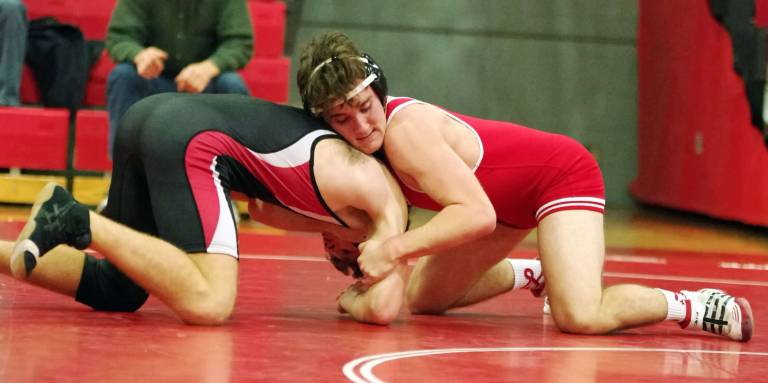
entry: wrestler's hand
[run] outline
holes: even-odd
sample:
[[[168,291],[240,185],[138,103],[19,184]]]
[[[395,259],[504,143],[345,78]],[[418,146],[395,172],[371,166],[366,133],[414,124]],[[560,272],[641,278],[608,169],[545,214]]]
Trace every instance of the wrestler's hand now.
[[[179,73],[175,79],[177,86],[177,91],[181,92],[198,93],[202,92],[208,85],[213,78],[217,76],[220,72],[219,68],[209,60],[208,60],[197,63],[194,63],[187,66]]]
[[[364,242],[359,245],[360,255],[357,260],[367,283],[374,283],[382,279],[395,270],[399,260],[390,252],[388,247],[384,245],[385,242],[372,239]]]
[[[337,303],[337,308],[338,312],[344,314],[348,312],[346,308],[349,305],[360,295],[366,292],[369,287],[361,281],[357,281],[349,286],[338,295],[336,299]]]
[[[356,243],[345,241],[333,234],[328,232],[321,232],[322,235],[327,259],[332,263],[334,267],[345,275],[349,275],[351,269],[353,278],[362,278],[363,274],[360,269],[357,259],[360,254]]]

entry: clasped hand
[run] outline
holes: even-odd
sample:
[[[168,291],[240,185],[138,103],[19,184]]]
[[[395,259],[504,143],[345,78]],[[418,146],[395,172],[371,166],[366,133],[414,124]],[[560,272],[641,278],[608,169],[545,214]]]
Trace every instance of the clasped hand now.
[[[354,278],[358,279],[362,278],[366,284],[372,284],[384,278],[390,273],[394,271],[399,261],[396,258],[391,252],[390,248],[385,245],[385,242],[373,239],[365,241],[359,244],[344,240],[331,233],[323,232],[322,235],[328,259],[334,266],[338,270],[346,275],[352,274]]]
[[[389,274],[394,271],[399,261],[392,253],[390,247],[386,246],[386,242],[373,239],[363,242],[359,245],[360,255],[357,260],[364,275],[364,280],[368,283],[374,283],[385,278]]]

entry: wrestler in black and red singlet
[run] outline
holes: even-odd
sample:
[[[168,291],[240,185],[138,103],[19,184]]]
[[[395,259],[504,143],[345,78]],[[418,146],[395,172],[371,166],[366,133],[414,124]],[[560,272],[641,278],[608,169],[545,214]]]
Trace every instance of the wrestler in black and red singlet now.
[[[229,193],[233,191],[281,205],[308,217],[343,224],[327,207],[317,189],[312,172],[315,144],[325,138],[340,138],[320,121],[298,109],[239,95],[174,94],[150,96],[136,104],[123,118],[116,138],[112,179],[105,215],[132,228],[161,237],[187,252],[220,253],[238,257],[236,227],[230,207]]]

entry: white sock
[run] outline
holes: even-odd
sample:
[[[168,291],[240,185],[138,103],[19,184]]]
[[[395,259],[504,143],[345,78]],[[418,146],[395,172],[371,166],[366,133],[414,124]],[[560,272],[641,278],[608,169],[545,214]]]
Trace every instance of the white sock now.
[[[679,322],[681,322],[685,320],[687,316],[686,314],[687,310],[687,298],[683,294],[679,293],[675,293],[670,291],[656,288],[656,290],[660,291],[665,297],[667,302],[667,311],[666,320],[673,320]],[[690,317],[688,316],[688,317],[690,321]]]
[[[514,275],[514,282],[513,289],[530,288],[535,287],[544,281],[541,270],[541,264],[539,260],[529,259],[511,259],[507,258],[513,269]]]

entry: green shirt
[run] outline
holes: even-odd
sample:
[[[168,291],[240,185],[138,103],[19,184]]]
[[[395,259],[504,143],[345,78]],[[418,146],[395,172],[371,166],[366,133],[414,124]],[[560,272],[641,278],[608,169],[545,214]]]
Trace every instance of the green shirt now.
[[[253,46],[253,35],[249,13],[244,0],[119,0],[112,14],[105,43],[108,51],[113,60],[117,62],[132,62],[134,57],[146,47],[155,46],[167,52],[168,58],[165,63],[163,74],[167,76],[175,76],[187,65],[209,59],[223,72],[230,71],[244,67],[251,57]]]

